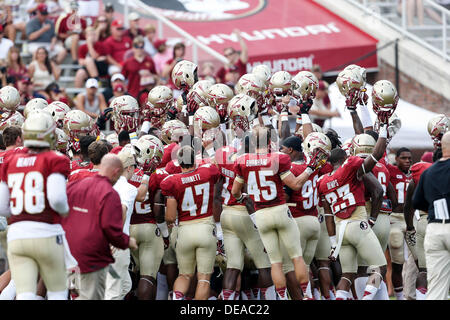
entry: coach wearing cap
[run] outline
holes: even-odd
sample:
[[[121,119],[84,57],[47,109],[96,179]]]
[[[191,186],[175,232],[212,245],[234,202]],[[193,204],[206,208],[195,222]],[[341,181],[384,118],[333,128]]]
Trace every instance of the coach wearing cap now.
[[[447,300],[450,286],[450,130],[442,138],[441,142],[442,148],[442,158],[436,162],[421,175],[420,180],[413,197],[413,208],[428,212],[428,223],[424,243],[426,266],[427,270],[428,290],[426,296],[426,300]]]
[[[73,182],[67,189],[68,201],[70,209],[68,217],[62,222],[72,254],[77,261],[80,269],[79,280],[79,295],[77,299],[84,300],[100,300],[104,298],[107,272],[109,264],[113,263],[114,259],[111,252],[110,245],[120,249],[137,248],[135,239],[128,236],[123,230],[122,205],[119,195],[112,187],[119,180],[124,170],[122,162],[118,156],[111,154],[106,154],[101,161],[98,175]]]
[[[124,55],[127,50],[131,49],[132,45],[132,40],[128,36],[124,35],[124,29],[123,22],[119,20],[114,20],[111,24],[111,35],[104,42],[104,44],[107,49],[108,53],[107,58],[107,62],[110,64],[108,72],[111,75],[122,69],[122,64],[124,61]]]

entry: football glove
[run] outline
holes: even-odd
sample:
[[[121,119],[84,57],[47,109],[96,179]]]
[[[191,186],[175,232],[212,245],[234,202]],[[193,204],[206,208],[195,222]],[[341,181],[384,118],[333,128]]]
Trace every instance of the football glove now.
[[[416,230],[414,228],[411,230],[406,230],[405,235],[405,241],[407,242],[408,246],[412,247],[416,245]]]

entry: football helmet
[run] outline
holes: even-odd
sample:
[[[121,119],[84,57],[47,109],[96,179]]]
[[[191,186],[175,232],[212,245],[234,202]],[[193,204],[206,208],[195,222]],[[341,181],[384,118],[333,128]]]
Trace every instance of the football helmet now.
[[[384,112],[390,117],[394,112],[397,106],[399,98],[397,91],[394,85],[390,81],[386,80],[379,80],[373,85],[372,96],[373,111],[378,115],[380,112]]]
[[[362,78],[363,81],[366,82],[366,69],[357,65],[353,64],[351,64],[344,68],[344,70],[351,70],[356,72],[360,74]]]
[[[258,65],[253,68],[251,73],[254,74],[260,78],[264,84],[268,84],[269,81],[272,75],[272,73],[270,69],[267,65],[261,64],[262,65]]]
[[[353,149],[352,139],[354,138],[349,138],[342,144],[341,149],[345,151],[347,155],[348,156],[349,156],[353,154],[352,147]]]
[[[45,111],[49,112],[52,116],[57,125],[58,128],[63,129],[64,119],[65,115],[72,109],[65,103],[60,101],[54,101],[44,108]]]
[[[5,119],[0,118],[0,132],[3,132],[3,130],[10,126],[15,126],[22,127],[23,123],[24,123],[25,119],[20,112],[16,111],[12,114],[12,115]]]
[[[186,125],[182,122],[178,120],[171,120],[166,122],[165,122],[163,126],[162,125],[161,135],[161,139],[167,144],[169,144],[173,142],[179,142],[180,138],[185,135],[189,135],[189,132]]]
[[[220,124],[220,118],[217,112],[214,108],[207,106],[199,108],[196,112],[195,112],[193,120],[194,128],[194,132],[195,130],[199,130],[202,132],[210,129],[217,128]]]
[[[45,112],[32,112],[25,121],[22,128],[23,132],[24,145],[25,147],[52,148],[56,142],[56,138],[57,134],[55,133],[56,125],[52,117],[49,113]]]
[[[316,94],[319,84],[317,77],[312,73],[308,71],[301,71],[293,77],[291,81],[292,87],[291,89],[293,97],[298,101],[304,101],[311,100],[315,98]]]
[[[87,135],[98,136],[100,132],[94,120],[88,115],[84,112],[80,110],[70,110],[65,116],[63,122],[63,129],[66,134],[69,138],[69,142],[72,143],[76,142],[83,136]]]
[[[66,154],[68,151],[69,142],[69,138],[63,130],[57,127],[55,130],[56,138],[55,150],[56,150],[64,154]]]
[[[20,102],[20,95],[18,91],[15,87],[10,86],[6,86],[0,89],[0,109],[1,115],[3,119],[7,118],[9,116],[13,115],[17,108]]]
[[[161,163],[164,152],[163,144],[159,139],[152,135],[144,135],[136,141],[137,142],[133,145],[136,157],[136,160],[141,169],[145,172],[153,172]]]
[[[444,114],[440,114],[428,120],[427,129],[434,143],[435,147],[440,147],[440,142],[442,138],[443,135],[449,130],[450,126],[450,121],[448,117]]]
[[[255,99],[260,112],[263,107],[264,109],[265,86],[259,77],[254,74],[247,73],[240,78],[238,82],[239,89],[238,93],[243,93]]]
[[[172,81],[177,89],[187,91],[198,81],[198,77],[197,73],[198,67],[195,63],[187,60],[182,60],[175,65],[172,71]]]
[[[187,102],[190,106],[191,109],[196,111],[198,108],[209,105],[208,104],[208,92],[210,88],[213,84],[210,80],[200,80],[194,84],[192,88],[187,95]]]
[[[314,123],[311,123],[311,124],[313,128],[313,132],[316,132],[323,133],[323,129],[318,125]],[[295,135],[304,139],[303,134],[303,126],[300,126],[300,127],[295,134]]]
[[[359,68],[348,68],[350,69],[345,69],[338,74],[336,81],[336,83],[340,92],[346,99],[347,107],[354,107],[358,102],[361,103],[364,101],[363,97],[366,90],[365,87],[366,83],[365,78],[365,73]]]
[[[249,121],[253,120],[255,116],[257,111],[256,104],[256,100],[248,95],[242,94],[238,94],[229,101],[228,106],[228,117],[231,119],[233,128],[239,128],[245,131],[250,130]]]
[[[224,84],[220,83],[219,84],[215,84],[210,87],[208,91],[208,106],[215,108],[219,116],[222,123],[226,121],[228,117],[227,112],[227,106],[229,101],[233,98],[234,94],[232,89],[228,86]]]
[[[116,132],[114,132],[106,136],[105,140],[110,143],[113,147],[119,146],[118,135]]]
[[[166,114],[168,110],[173,104],[173,94],[171,89],[165,86],[156,86],[149,92],[146,105],[143,111],[143,119],[151,122],[152,127],[160,129],[165,122]]]
[[[304,139],[303,144],[303,149],[304,153],[307,157],[311,158],[316,150],[320,150],[321,154],[319,156],[319,162],[324,164],[330,155],[331,153],[331,142],[329,138],[324,134],[320,132],[312,132]]]
[[[136,132],[138,128],[139,122],[139,106],[137,100],[133,97],[129,95],[122,95],[124,96],[119,96],[113,99],[110,105],[113,109],[112,119],[114,122],[114,128],[117,133],[119,133],[124,130],[131,132]]]
[[[284,71],[277,71],[279,72],[274,73],[270,79],[269,84],[269,88],[270,92],[274,95],[277,101],[281,100],[281,98],[291,93],[291,89],[292,85],[291,83],[292,77],[288,72]]]
[[[41,109],[45,109],[48,105],[47,101],[45,99],[39,98],[35,98],[28,101],[28,102],[25,106],[23,112],[24,117],[27,118],[29,114],[32,110]]]
[[[351,155],[362,157],[366,157],[372,154],[374,148],[376,143],[375,139],[371,136],[367,134],[357,134],[351,141],[352,145],[351,148]]]

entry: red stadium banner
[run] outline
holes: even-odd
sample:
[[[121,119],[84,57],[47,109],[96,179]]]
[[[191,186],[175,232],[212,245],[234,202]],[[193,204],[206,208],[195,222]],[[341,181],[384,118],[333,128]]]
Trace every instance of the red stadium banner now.
[[[247,44],[249,55],[248,72],[253,67],[259,64],[266,64],[272,67],[273,72],[284,70],[292,73],[311,68],[313,64],[319,64],[324,72],[337,73],[347,65],[354,62],[370,71],[377,68],[377,60],[376,49],[377,40],[325,8],[311,0],[189,0],[177,1],[141,0],[145,4],[171,20],[179,26],[194,36],[200,41],[221,53],[225,47],[239,48],[238,40],[233,31],[236,27],[241,31],[241,35]],[[200,61],[205,58],[200,54]]]

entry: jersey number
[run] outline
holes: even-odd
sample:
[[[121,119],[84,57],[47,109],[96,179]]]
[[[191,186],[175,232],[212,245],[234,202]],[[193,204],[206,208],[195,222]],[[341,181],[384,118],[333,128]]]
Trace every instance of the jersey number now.
[[[144,203],[149,199],[148,192],[145,197],[144,202],[140,202],[136,201],[135,206],[135,210],[137,214],[146,214],[151,212],[151,208],[150,203]]]
[[[42,212],[45,208],[44,178],[41,172],[33,171],[26,173],[16,173],[8,175],[8,187],[11,188],[11,203],[10,201],[11,213],[14,215],[19,215],[24,211],[29,214],[37,214]]]
[[[386,186],[387,180],[386,176],[384,172],[379,172],[378,175],[378,180],[382,187],[383,191],[383,196],[386,196]]]
[[[257,202],[261,201],[260,196],[266,201],[271,201],[277,197],[277,192],[276,185],[274,181],[266,180],[266,176],[267,177],[273,176],[273,172],[269,170],[263,170],[258,172],[250,171],[248,177],[247,190],[249,195],[253,195],[255,201]],[[269,190],[266,189],[262,190],[258,189],[264,187],[269,188]],[[256,178],[256,173],[258,173],[259,183]]]
[[[192,187],[185,188],[185,190],[181,208],[183,212],[184,211],[189,211],[191,216],[197,216],[197,206],[195,202]],[[209,183],[205,183],[198,185],[194,186],[196,196],[203,195],[202,204],[200,214],[206,214],[207,212],[209,199],[210,185]]]
[[[400,182],[396,184],[396,188],[398,197],[398,202],[399,204],[403,204],[404,202],[405,190],[407,189],[408,185],[408,183],[405,184],[405,182]]]
[[[303,201],[303,208],[306,210],[310,209],[314,206],[317,206],[319,200],[318,195],[318,191],[316,185],[317,185],[318,175],[316,175],[313,180],[314,181],[308,180],[306,181],[302,188],[302,197],[306,199],[308,199]]]
[[[356,204],[356,202],[354,196],[350,191],[349,183],[336,190],[337,194],[334,192],[327,193],[325,197],[329,204],[334,215],[335,214],[342,210],[343,210],[348,207]],[[343,202],[339,204],[335,205],[333,205],[337,202],[339,198],[342,198]]]
[[[228,190],[229,183],[230,181],[229,177],[225,177],[225,182],[224,182],[221,196],[222,196],[224,200],[224,204],[227,205],[228,205],[231,195],[229,191]]]

